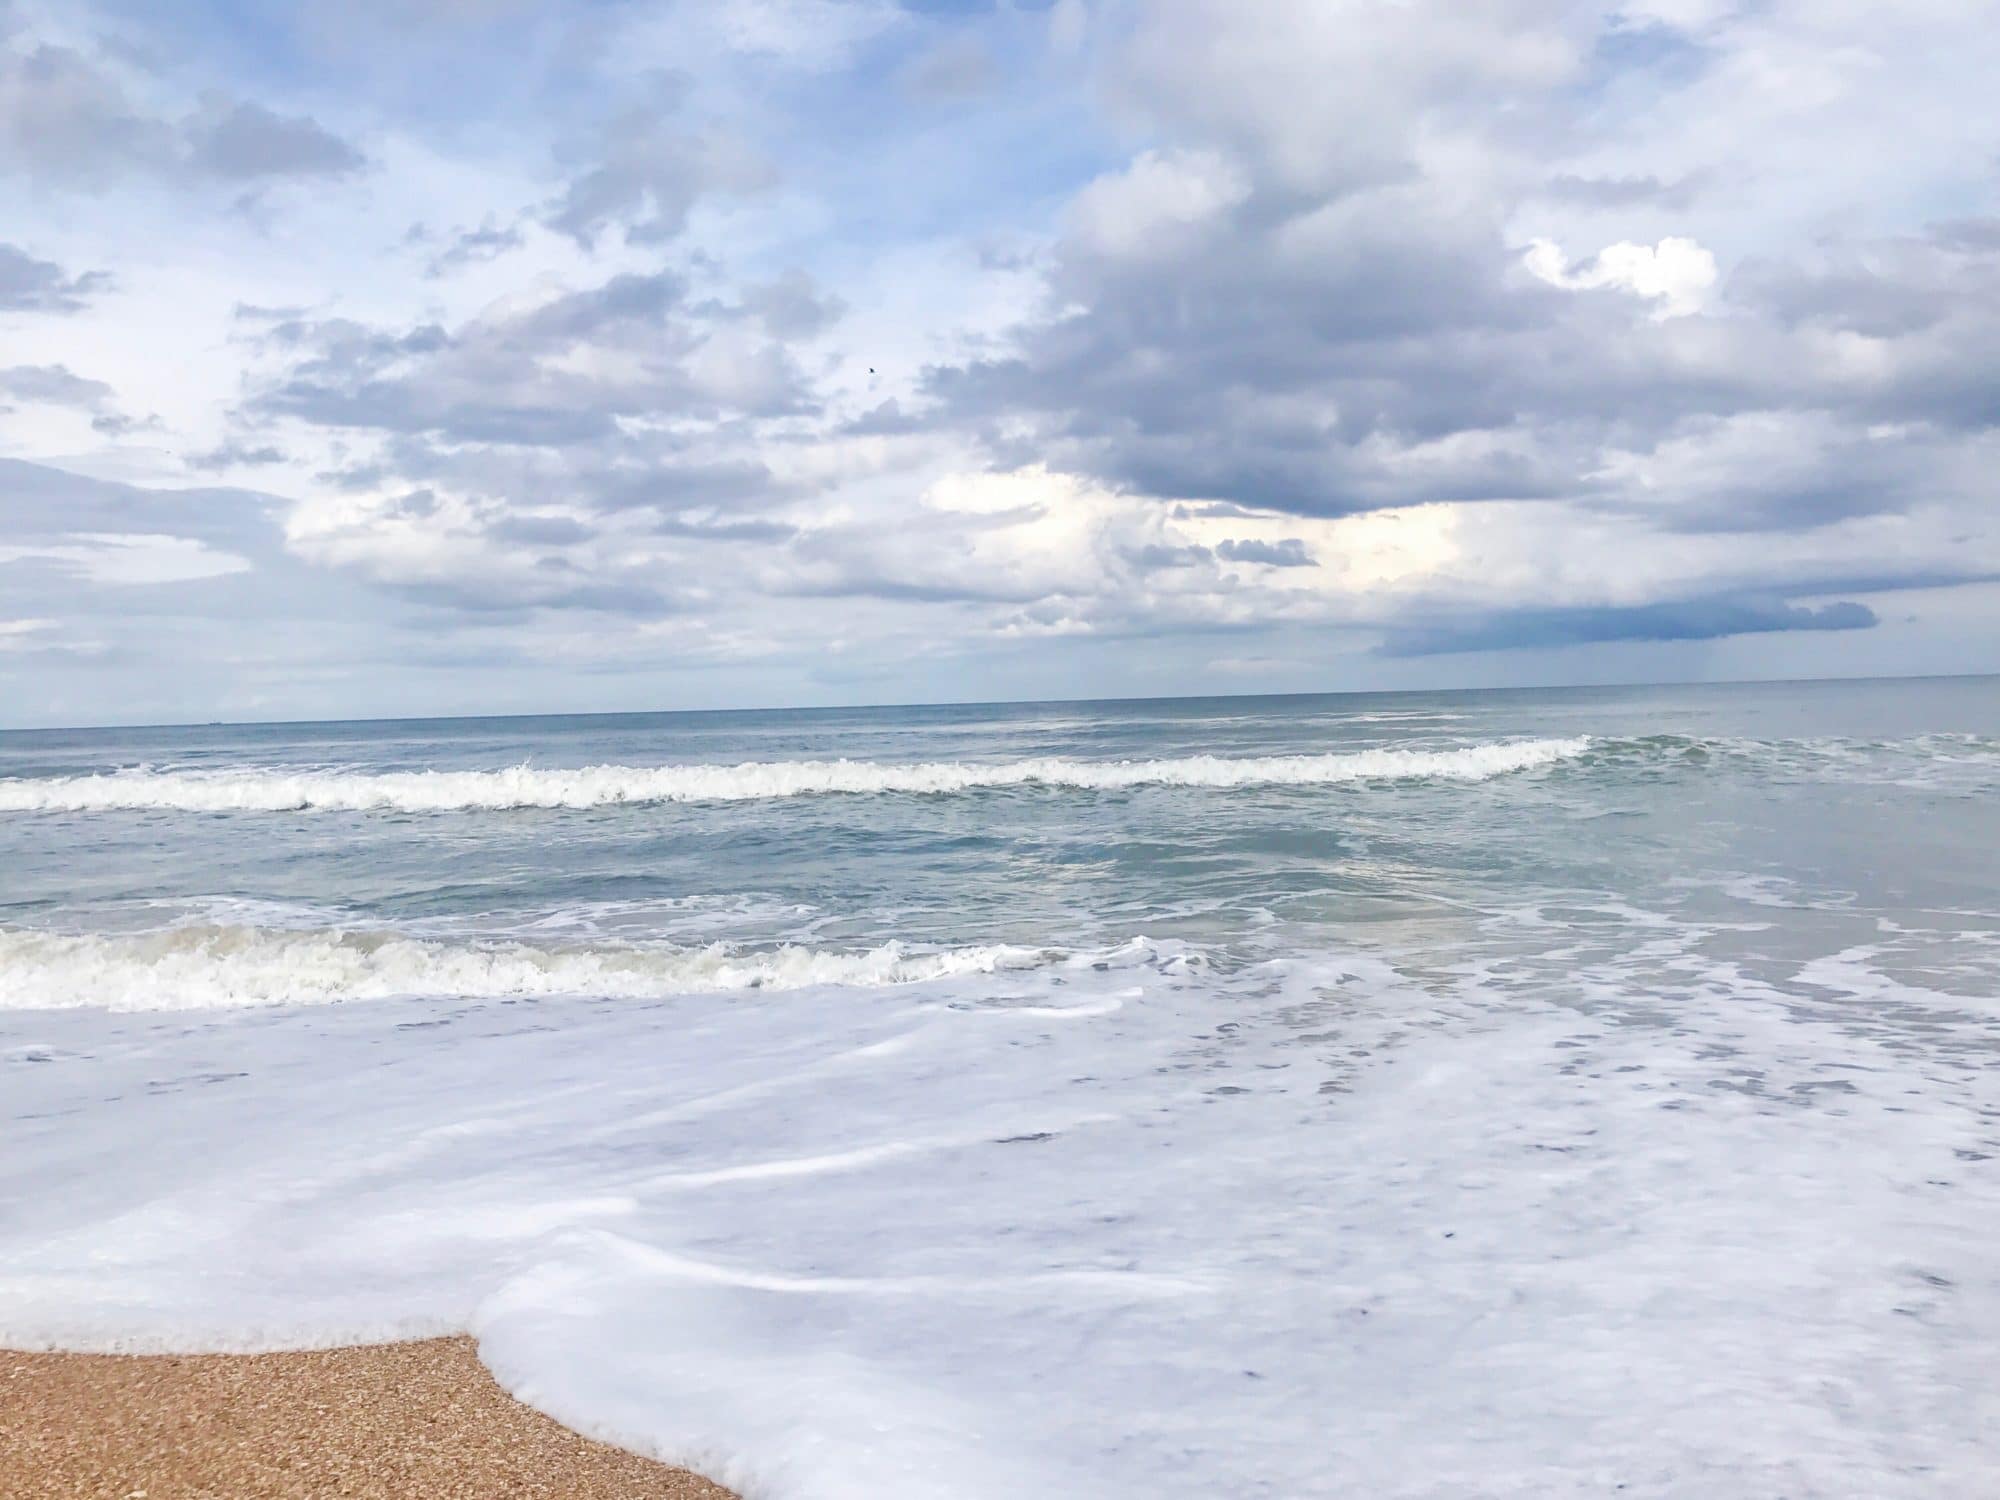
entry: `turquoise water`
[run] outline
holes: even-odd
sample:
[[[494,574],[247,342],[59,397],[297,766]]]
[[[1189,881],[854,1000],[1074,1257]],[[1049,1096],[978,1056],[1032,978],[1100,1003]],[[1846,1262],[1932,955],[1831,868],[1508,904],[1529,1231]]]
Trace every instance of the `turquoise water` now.
[[[0,736],[1,1339],[94,1346],[260,1347],[472,1326],[503,1381],[566,1419],[771,1495],[1155,1494],[1205,1484],[1224,1494],[1942,1494],[2000,1488],[1999,1413],[1985,1368],[2000,1317],[1988,1235],[2000,1216],[2000,680],[1958,680],[14,733]]]

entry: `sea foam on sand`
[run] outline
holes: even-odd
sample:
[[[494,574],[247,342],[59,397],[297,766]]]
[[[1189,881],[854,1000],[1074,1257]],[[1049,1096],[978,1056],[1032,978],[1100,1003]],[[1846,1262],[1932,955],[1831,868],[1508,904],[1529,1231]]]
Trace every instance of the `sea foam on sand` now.
[[[1672,923],[1636,923],[1625,946],[1600,941],[1549,983],[1475,965],[1416,976],[1360,953],[1206,966],[1157,950],[906,983],[606,1000],[397,1000],[284,1011],[0,1011],[9,1136],[0,1227],[0,1342],[85,1348],[262,1348],[471,1329],[504,1386],[579,1430],[692,1466],[749,1495],[801,1500],[1062,1496],[1963,1495],[2000,1492],[1990,1360],[2000,1323],[1987,1227],[2000,1218],[1979,1070],[1949,1065],[1978,1029],[1948,998],[1902,987],[1858,1025],[1851,999],[1893,984],[1864,950],[1818,964],[1807,989],[1706,956]],[[1645,1019],[1671,991],[1673,1024]]]

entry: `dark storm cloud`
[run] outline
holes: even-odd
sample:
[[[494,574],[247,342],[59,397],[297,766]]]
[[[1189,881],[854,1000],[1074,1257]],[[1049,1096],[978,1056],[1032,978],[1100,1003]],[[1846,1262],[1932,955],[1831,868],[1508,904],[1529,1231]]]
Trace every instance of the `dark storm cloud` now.
[[[74,276],[67,275],[58,264],[37,258],[13,244],[0,243],[0,311],[76,312],[82,309],[89,298],[109,285],[109,277],[100,271]]]
[[[1608,642],[1704,640],[1761,633],[1869,629],[1879,622],[1872,608],[1847,600],[1812,608],[1770,599],[1708,598],[1623,607],[1605,606],[1501,611],[1461,625],[1391,629],[1382,649],[1384,655],[1403,657],[1498,650],[1547,648]]]

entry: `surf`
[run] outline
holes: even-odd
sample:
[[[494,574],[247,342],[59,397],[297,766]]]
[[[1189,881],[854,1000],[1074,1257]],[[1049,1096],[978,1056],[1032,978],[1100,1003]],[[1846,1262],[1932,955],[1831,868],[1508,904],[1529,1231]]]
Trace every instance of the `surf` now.
[[[1174,951],[1140,938],[1109,949],[1085,951],[995,943],[946,946],[889,941],[865,948],[839,949],[792,943],[758,946],[719,942],[694,947],[661,943],[544,945],[503,940],[451,941],[384,930],[288,930],[224,924],[194,924],[145,932],[68,934],[28,929],[0,929],[0,1010],[210,1010],[322,1004],[411,997],[472,1000],[570,998],[645,1000],[687,995],[827,987],[872,989],[1042,969],[1175,963]]]
[[[750,801],[822,795],[950,795],[1018,787],[1068,791],[1115,791],[1156,786],[1219,790],[1263,786],[1330,786],[1375,781],[1475,782],[1554,765],[1587,753],[1588,737],[1493,742],[1447,749],[1375,748],[1339,753],[1230,758],[1207,755],[1109,762],[1042,756],[1004,762],[820,760],[642,766],[605,764],[569,769],[522,765],[496,770],[367,771],[359,769],[202,771],[138,768],[109,773],[0,781],[0,813],[162,810],[196,812],[461,812],[543,808],[580,809],[622,805]]]

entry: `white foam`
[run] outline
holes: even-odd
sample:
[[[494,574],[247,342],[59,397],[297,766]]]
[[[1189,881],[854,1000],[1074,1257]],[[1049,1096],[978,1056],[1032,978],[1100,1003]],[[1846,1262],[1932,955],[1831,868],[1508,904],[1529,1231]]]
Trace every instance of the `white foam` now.
[[[400,772],[251,770],[195,771],[132,769],[109,774],[0,781],[0,812],[393,810],[418,812],[544,808],[586,808],[620,804],[740,801],[835,793],[944,794],[1025,786],[1093,790],[1162,786],[1202,788],[1333,785],[1380,780],[1476,781],[1552,765],[1584,754],[1590,741],[1578,737],[1485,743],[1449,749],[1377,748],[1333,754],[1226,758],[1206,755],[1113,762],[1041,757],[994,763],[943,761],[905,763],[841,760],[542,769],[524,765],[501,770]]]
[[[540,946],[518,942],[448,942],[386,932],[310,931],[203,924],[142,933],[74,935],[0,928],[0,1010],[45,1010],[93,1006],[119,1010],[195,1010],[376,1000],[402,996],[505,998],[584,996],[628,999],[825,985],[871,987],[909,984],[1072,961],[1057,951],[996,944],[924,949],[892,941],[866,950],[838,951],[791,944],[747,951],[722,942],[699,947],[606,945]]]
[[[0,1346],[183,1350],[292,1347],[470,1329],[502,1386],[582,1431],[700,1469],[765,1500],[991,1500],[1028,1494],[1134,1500],[1187,1492],[1291,1499],[1865,1494],[1890,1500],[2000,1493],[1991,1353],[2000,1332],[1993,1254],[1991,1022],[1885,989],[1895,955],[1843,945],[1794,986],[1703,963],[1703,931],[1631,918],[1573,928],[1575,956],[1457,924],[1409,961],[1349,952],[1201,972],[1134,958],[1134,973],[1071,963],[911,996],[879,986],[638,1005],[361,1005],[202,1017],[2,1012]],[[1086,1016],[988,1004],[999,989],[1053,1004],[1133,1000]]]

